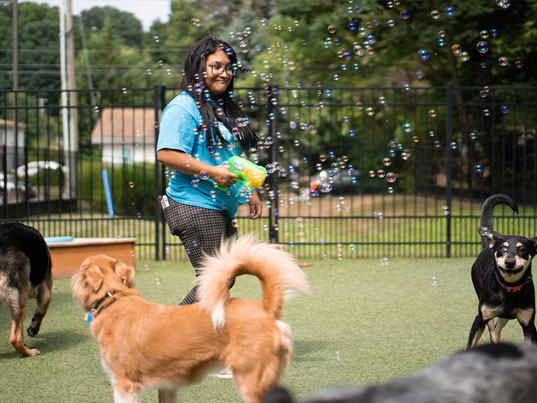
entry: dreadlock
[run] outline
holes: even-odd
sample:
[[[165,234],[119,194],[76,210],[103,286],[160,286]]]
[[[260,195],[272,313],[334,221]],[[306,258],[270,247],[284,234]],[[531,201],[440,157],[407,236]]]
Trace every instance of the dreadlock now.
[[[211,101],[212,94],[205,88],[204,79],[206,75],[206,60],[208,56],[219,50],[224,51],[230,59],[233,68],[237,68],[237,57],[231,46],[227,43],[211,36],[201,40],[190,49],[185,59],[183,76],[180,89],[187,92],[194,98],[202,116],[203,125],[202,129],[206,132],[207,147],[221,143],[227,144],[218,127],[218,122],[222,123],[229,131],[238,137],[242,150],[246,151],[255,146],[258,140],[257,136],[247,123],[248,122],[233,95],[233,87],[234,79],[232,75],[230,83],[224,93],[218,95],[216,100],[219,106],[215,106]]]

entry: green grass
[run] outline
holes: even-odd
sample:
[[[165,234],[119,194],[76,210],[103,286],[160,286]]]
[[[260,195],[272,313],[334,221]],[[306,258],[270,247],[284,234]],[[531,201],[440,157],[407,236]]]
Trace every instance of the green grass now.
[[[310,279],[312,294],[295,296],[285,307],[285,320],[292,326],[295,351],[290,365],[282,377],[282,382],[302,399],[324,388],[342,385],[378,383],[414,372],[465,346],[469,330],[477,308],[477,301],[470,279],[471,259],[391,259],[388,265],[382,265],[379,259],[311,261],[312,266],[304,268]],[[41,350],[41,355],[33,358],[21,358],[9,344],[10,319],[6,309],[0,309],[0,371],[3,375],[1,400],[5,402],[112,402],[112,394],[108,379],[101,367],[97,344],[92,338],[78,302],[71,295],[69,279],[57,279],[53,293],[53,299],[39,335],[34,338],[25,337],[28,346]],[[187,293],[193,283],[193,270],[187,261],[138,261],[137,286],[144,297],[155,302],[175,304]],[[181,392],[181,402],[240,402],[232,381],[208,377],[200,384],[191,386]],[[232,291],[233,296],[259,297],[260,289],[256,278],[240,277]],[[522,341],[522,333],[517,323],[512,321],[505,328],[502,339]],[[142,402],[156,402],[156,391],[146,390],[142,395]],[[32,300],[25,324],[29,323],[36,302]],[[437,285],[433,285],[432,276],[437,278]],[[481,341],[489,341],[486,334]]]

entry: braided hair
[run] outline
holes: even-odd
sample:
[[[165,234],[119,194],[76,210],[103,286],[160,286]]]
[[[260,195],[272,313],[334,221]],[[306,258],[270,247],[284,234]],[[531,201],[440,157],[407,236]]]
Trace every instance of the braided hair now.
[[[190,49],[185,59],[183,76],[180,89],[189,93],[195,100],[201,114],[208,147],[227,142],[220,132],[218,122],[222,123],[229,131],[238,137],[241,147],[245,152],[256,145],[258,138],[247,122],[237,102],[233,96],[233,89],[234,75],[225,91],[218,95],[212,94],[205,88],[204,79],[206,75],[206,61],[208,56],[220,50],[225,52],[232,63],[232,68],[237,68],[237,57],[231,46],[227,43],[210,36],[201,40]],[[211,97],[218,103],[219,107],[215,106],[211,101]]]

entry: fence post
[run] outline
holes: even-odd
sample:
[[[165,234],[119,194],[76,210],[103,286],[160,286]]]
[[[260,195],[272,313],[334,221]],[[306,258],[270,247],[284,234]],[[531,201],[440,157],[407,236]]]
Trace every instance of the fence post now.
[[[154,176],[154,217],[155,239],[155,260],[160,260],[160,246],[161,240],[160,236],[161,224],[161,207],[158,198],[161,189],[160,182],[160,165],[156,158],[156,147],[159,133],[160,113],[162,108],[161,99],[163,98],[162,93],[165,92],[165,87],[160,85],[153,85],[153,92],[154,114],[154,141],[155,147],[154,151],[155,155]],[[162,238],[162,243],[164,244],[164,238]]]
[[[451,147],[453,123],[453,84],[448,84],[446,88],[447,90],[447,100],[446,104],[447,108],[446,115],[446,204],[447,208],[446,219],[446,257],[451,258],[451,230],[452,222],[451,218],[452,200],[452,154]]]
[[[268,133],[272,138],[272,143],[270,149],[271,164],[274,164],[278,159],[279,138],[277,134],[279,127],[279,91],[278,86],[268,87],[267,94],[267,123],[270,123]],[[278,195],[279,181],[278,170],[273,170],[269,177],[270,191],[274,193],[274,197],[271,201],[268,218],[269,222],[269,241],[273,243],[278,243],[279,221],[278,213],[279,199]]]

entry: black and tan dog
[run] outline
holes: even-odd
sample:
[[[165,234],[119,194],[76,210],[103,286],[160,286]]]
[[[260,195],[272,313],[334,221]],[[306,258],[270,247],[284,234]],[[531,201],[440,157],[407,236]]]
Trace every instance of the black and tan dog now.
[[[24,321],[28,308],[28,298],[37,298],[37,307],[31,322],[27,330],[28,335],[33,337],[38,334],[43,319],[47,311],[51,299],[52,281],[50,252],[42,235],[35,229],[20,223],[5,223],[0,225],[0,305],[5,305],[11,313],[11,328],[10,341],[16,351],[25,356],[34,356],[40,353],[37,349],[30,349],[24,343],[23,329]]]
[[[492,211],[497,204],[507,204],[513,211],[518,212],[518,206],[510,197],[502,194],[493,194],[483,203],[481,214],[481,226],[479,231],[482,237],[484,248],[477,258],[472,267],[471,276],[479,300],[478,311],[471,328],[466,349],[475,347],[487,324],[489,329],[491,342],[495,343],[499,342],[501,330],[510,319],[517,319],[522,327],[525,341],[537,343],[537,332],[534,324],[535,312],[535,292],[531,272],[531,262],[537,251],[537,238],[527,238],[522,236],[508,235],[503,235],[492,230]],[[492,321],[497,317],[496,324]]]

